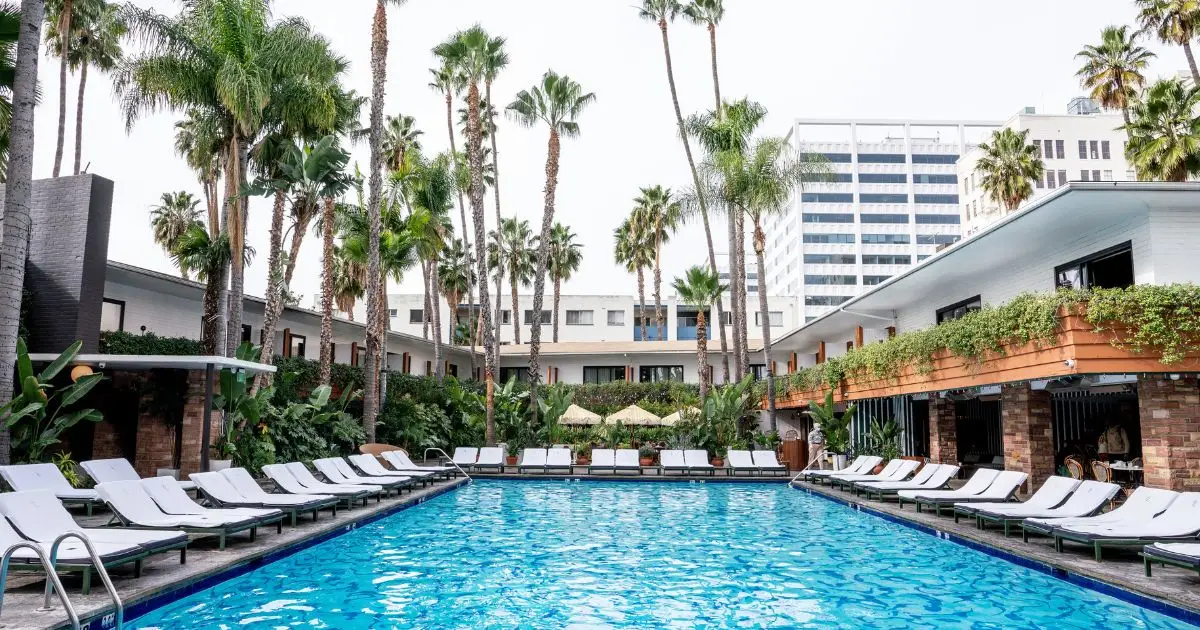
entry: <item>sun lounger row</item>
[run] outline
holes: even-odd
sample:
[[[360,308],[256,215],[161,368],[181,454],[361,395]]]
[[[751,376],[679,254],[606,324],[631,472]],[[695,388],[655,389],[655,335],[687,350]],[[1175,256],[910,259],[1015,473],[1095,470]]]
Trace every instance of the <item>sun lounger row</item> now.
[[[591,454],[591,460],[587,469],[588,475],[597,472],[609,472],[613,473],[635,471],[639,474],[643,474],[643,468],[640,464],[638,449],[592,449]]]
[[[457,447],[451,460],[464,470],[477,471],[489,471],[502,472],[505,458],[504,449],[500,447],[485,447],[481,448],[469,447]]]
[[[757,450],[753,451],[732,449],[728,451],[726,464],[730,475],[735,475],[741,472],[746,472],[751,475],[770,473],[774,475],[781,474],[787,474],[787,468],[778,461],[774,450]]]
[[[797,478],[819,484],[837,474],[850,475],[869,474],[876,466],[882,462],[882,458],[875,456],[859,456],[844,468],[837,470],[809,469],[800,473]]]

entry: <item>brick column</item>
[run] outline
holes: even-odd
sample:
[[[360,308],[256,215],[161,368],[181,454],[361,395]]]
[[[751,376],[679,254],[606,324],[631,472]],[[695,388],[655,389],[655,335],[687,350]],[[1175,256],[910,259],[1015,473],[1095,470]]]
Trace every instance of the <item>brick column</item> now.
[[[115,427],[106,420],[94,425],[92,452],[91,459],[99,459],[118,458],[123,456],[120,439]]]
[[[928,422],[930,459],[933,463],[958,464],[956,403],[951,400],[931,396],[928,402],[929,417]]]
[[[182,427],[181,476],[185,478],[187,474],[200,471],[201,451],[208,446],[202,444],[202,427],[205,402],[205,371],[189,371],[187,393],[184,403]],[[213,411],[211,418],[211,440],[215,441],[222,425],[220,411]]]
[[[1195,374],[1183,374],[1175,381],[1164,375],[1145,375],[1139,377],[1137,385],[1145,484],[1149,486],[1180,491],[1200,491],[1200,425],[1200,388]]]
[[[1029,476],[1024,487],[1026,492],[1031,492],[1042,485],[1044,481],[1054,474],[1055,466],[1052,426],[1052,406],[1050,392],[1032,390],[1028,382],[1002,386],[1001,403],[1001,416],[1005,469],[1026,472]]]

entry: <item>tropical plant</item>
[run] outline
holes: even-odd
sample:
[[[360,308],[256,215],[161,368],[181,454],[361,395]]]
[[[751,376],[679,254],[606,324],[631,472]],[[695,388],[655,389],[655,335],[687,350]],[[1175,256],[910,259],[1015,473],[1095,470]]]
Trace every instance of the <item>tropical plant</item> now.
[[[224,121],[218,119],[216,112],[207,109],[193,108],[187,111],[184,119],[175,123],[175,153],[184,159],[202,185],[208,215],[207,224],[210,234],[215,237],[222,229],[220,221],[219,208],[221,196],[219,189],[220,174],[225,168],[223,162],[225,147]]]
[[[700,398],[705,400],[712,380],[708,362],[707,341],[707,311],[728,287],[721,284],[718,275],[703,267],[693,266],[686,271],[684,276],[676,278],[672,286],[682,302],[697,308],[697,322],[696,331],[698,366],[700,385]]]
[[[168,255],[172,255],[184,234],[192,224],[198,222],[203,214],[198,208],[199,202],[192,194],[184,191],[163,193],[158,204],[151,208],[150,223],[154,240]],[[185,281],[189,279],[189,268],[177,259],[181,276]]]
[[[442,154],[430,162],[422,161],[414,173],[414,180],[410,202],[414,210],[408,220],[408,230],[413,239],[417,254],[424,262],[428,271],[427,295],[432,302],[433,346],[434,377],[440,380],[444,372],[442,360],[442,340],[440,320],[440,309],[437,298],[441,293],[441,283],[439,279],[439,261],[453,232],[449,212],[453,204],[454,189],[451,156],[447,154]],[[452,320],[456,309],[451,309]]]
[[[831,453],[842,455],[846,454],[850,445],[850,426],[856,412],[857,407],[853,404],[848,405],[840,415],[837,414],[832,392],[827,392],[823,405],[809,400],[809,412],[814,422],[821,430],[825,439],[825,450]]]
[[[570,279],[573,274],[579,269],[582,259],[582,245],[575,240],[576,236],[568,227],[560,223],[556,223],[551,231],[549,245],[548,273],[553,283],[553,322],[552,339],[555,344],[559,341],[560,300],[562,283]]]
[[[198,279],[206,284],[203,301],[203,311],[202,342],[207,354],[220,354],[224,344],[219,337],[221,312],[220,306],[222,289],[220,281],[231,258],[228,236],[223,232],[213,238],[203,224],[194,221],[180,237],[172,252],[177,266],[195,271]]]
[[[75,31],[78,27],[78,20],[83,19],[85,15],[96,13],[102,4],[97,0],[50,0],[45,2],[46,8],[45,16],[48,23],[47,37],[53,40],[49,51],[59,58],[59,109],[58,113],[57,142],[52,176],[57,178],[60,174],[64,151],[67,109],[66,110],[68,69],[72,64],[73,48]]]
[[[82,421],[99,422],[104,418],[99,411],[89,408],[75,409],[74,405],[82,400],[104,377],[98,372],[79,377],[72,385],[56,389],[50,382],[75,359],[82,347],[82,341],[76,341],[50,363],[39,373],[35,373],[24,340],[18,339],[15,346],[17,356],[16,367],[18,385],[16,395],[0,409],[0,417],[4,417],[5,428],[11,436],[12,461],[20,463],[47,461],[47,450],[57,445],[63,433]]]
[[[901,431],[896,422],[890,419],[882,423],[878,419],[872,418],[869,424],[868,434],[866,440],[866,448],[863,453],[882,457],[884,461],[890,461],[900,456],[900,444],[899,440]]]
[[[387,116],[384,130],[383,145],[384,162],[389,170],[393,171],[400,170],[405,162],[409,150],[420,151],[421,145],[419,138],[424,132],[416,128],[415,119],[411,116],[398,115],[400,116]]]
[[[514,218],[504,218],[499,229],[491,232],[492,241],[488,253],[488,268],[505,275],[509,278],[512,304],[511,319],[514,343],[521,344],[521,329],[518,297],[518,285],[528,287],[533,278],[535,270],[535,241],[528,221]],[[535,310],[534,319],[540,319],[539,312]]]
[[[1091,98],[1107,109],[1120,109],[1127,125],[1130,121],[1129,108],[1138,91],[1145,83],[1143,72],[1155,55],[1137,44],[1139,32],[1130,33],[1128,26],[1108,26],[1101,32],[1101,43],[1086,46],[1075,56],[1084,60],[1083,66],[1076,73],[1082,86],[1091,90]]]
[[[739,423],[757,403],[753,395],[754,377],[748,374],[741,381],[713,389],[703,401],[699,418],[700,434],[708,437],[706,447],[719,457],[723,457],[729,445],[737,436]]]
[[[631,216],[633,221],[643,233],[648,234],[654,248],[654,274],[653,278],[654,310],[658,340],[667,339],[664,335],[665,320],[661,306],[661,254],[662,246],[682,222],[682,212],[680,204],[672,198],[671,191],[660,186],[641,188],[639,197],[634,199],[635,206]]]
[[[460,344],[457,332],[458,321],[457,312],[463,298],[468,296],[469,291],[475,280],[471,254],[461,239],[454,238],[440,258],[438,272],[441,294],[445,299],[450,312],[450,339],[453,344]],[[468,309],[468,320],[472,319],[475,309],[472,303]],[[462,338],[469,341],[470,337],[469,322],[466,333]]]
[[[640,326],[640,341],[647,341],[646,307],[645,292],[644,271],[651,263],[654,254],[653,243],[645,237],[632,218],[627,218],[614,232],[614,260],[628,271],[635,274],[637,279],[638,307],[638,322]]]
[[[76,488],[82,486],[82,480],[78,472],[78,462],[73,459],[73,454],[69,451],[63,451],[53,455],[52,461],[71,487]]]
[[[356,301],[362,298],[365,288],[365,267],[357,262],[349,258],[342,247],[335,246],[334,253],[334,298],[338,308],[350,321],[354,321],[354,308]]]
[[[212,399],[213,410],[222,412],[223,424],[220,434],[212,445],[213,454],[219,459],[231,459],[240,467],[251,454],[242,452],[239,460],[239,441],[244,439],[244,434],[258,432],[261,436],[266,426],[261,426],[265,410],[269,407],[274,391],[269,387],[260,388],[256,393],[251,393],[244,371],[223,368],[218,375],[218,392]],[[237,348],[235,356],[238,360],[257,361],[260,349],[246,341]]]
[[[1131,122],[1126,126],[1129,136],[1129,142],[1126,147],[1126,158],[1133,167],[1139,180],[1183,182],[1200,172],[1200,117],[1197,113],[1200,102],[1200,88],[1179,79],[1165,79],[1156,82],[1148,88],[1141,98],[1134,101],[1131,107]]]
[[[9,133],[12,113],[12,100],[16,59],[16,48],[20,27],[21,15],[16,5],[5,3],[0,5],[0,183],[4,183],[8,160]]]
[[[1174,44],[1182,47],[1190,69],[1193,85],[1200,85],[1200,76],[1190,43],[1195,38],[1200,20],[1200,3],[1195,0],[1134,0],[1138,10],[1138,23],[1145,32],[1154,33],[1162,43]]]
[[[977,162],[975,168],[981,175],[980,187],[990,198],[1003,206],[1007,212],[1012,212],[1033,194],[1033,181],[1039,180],[1044,175],[1044,165],[1037,148],[1028,141],[1028,129],[1018,131],[1008,128],[1003,128],[993,132],[989,141],[980,144],[978,148],[982,155]]]
[[[537,402],[541,415],[541,426],[538,430],[538,436],[542,444],[550,445],[563,443],[565,437],[564,428],[558,421],[573,402],[573,390],[561,385],[552,385],[545,390],[544,396],[538,397]]]

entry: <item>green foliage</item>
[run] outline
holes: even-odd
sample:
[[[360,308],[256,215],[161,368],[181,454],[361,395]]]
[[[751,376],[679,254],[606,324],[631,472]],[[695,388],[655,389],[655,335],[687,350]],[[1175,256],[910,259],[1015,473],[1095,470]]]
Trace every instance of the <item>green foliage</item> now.
[[[866,441],[859,454],[881,456],[885,462],[900,456],[900,447],[899,443],[900,429],[893,419],[883,423],[876,419],[872,419]]]
[[[699,405],[698,385],[675,382],[644,383],[632,382],[613,382],[601,384],[567,385],[572,391],[574,403],[602,416],[607,416],[632,404],[636,404],[656,415],[663,416],[673,413],[682,407]]]
[[[1124,289],[1097,289],[1092,291],[1086,306],[1085,318],[1098,330],[1111,333],[1113,346],[1137,353],[1152,351],[1160,353],[1160,362],[1169,365],[1183,361],[1188,355],[1200,352],[1200,288],[1192,284],[1174,284],[1170,285],[1140,285]]]
[[[205,354],[201,341],[180,337],[161,337],[153,333],[135,334],[123,331],[102,331],[100,335],[100,352],[108,354],[151,355],[196,356]]]
[[[657,454],[657,450],[650,446],[642,446],[638,452],[640,458],[654,458]]]
[[[563,443],[564,435],[564,427],[559,423],[559,419],[572,403],[574,393],[560,383],[550,386],[544,390],[545,395],[537,401],[539,407],[542,425],[538,433],[539,440],[548,445]]]
[[[346,389],[338,399],[331,399],[332,389],[328,384],[316,388],[307,401],[291,404],[284,408],[271,406],[267,427],[277,455],[285,461],[310,461],[317,458],[350,453],[365,440],[360,420],[348,411],[349,404],[361,397],[362,391]],[[296,377],[290,374],[284,376],[284,380]]]
[[[80,377],[77,381],[56,391],[51,383],[82,349],[82,341],[77,341],[45,367],[40,373],[35,374],[24,340],[19,338],[16,343],[18,388],[12,400],[0,409],[11,436],[12,461],[16,463],[45,462],[49,448],[57,445],[62,434],[81,421],[99,422],[104,418],[100,412],[92,408],[72,409],[79,402],[104,378],[103,374],[95,373]]]
[[[252,396],[246,373],[240,370],[222,369],[218,376],[219,393],[212,398],[213,409],[223,412],[224,423],[221,433],[211,446],[217,459],[233,459],[236,465],[254,469],[253,464],[261,458],[262,445],[258,444],[259,440],[251,437],[255,433],[266,434],[266,426],[263,420],[264,412],[270,408],[270,401],[274,393],[272,388],[262,388]],[[242,344],[234,354],[238,360],[257,361],[259,349],[246,342]],[[238,446],[250,447],[250,451],[244,452]]]
[[[67,451],[63,451],[54,455],[52,460],[63,476],[73,488],[81,487],[81,480],[78,474],[77,468],[78,464],[73,458],[71,452]]]
[[[845,454],[849,448],[850,436],[850,424],[856,412],[856,405],[850,404],[841,415],[837,415],[832,392],[826,394],[824,404],[819,404],[814,401],[809,402],[810,413],[824,435],[826,450],[835,454]]]

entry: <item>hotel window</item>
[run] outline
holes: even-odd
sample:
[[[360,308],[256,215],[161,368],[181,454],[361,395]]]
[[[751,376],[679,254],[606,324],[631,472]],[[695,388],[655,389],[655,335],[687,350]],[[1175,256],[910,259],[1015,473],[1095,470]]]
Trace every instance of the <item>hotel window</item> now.
[[[501,325],[507,325],[511,324],[511,311],[508,309],[503,309],[501,312]]]
[[[802,213],[802,221],[805,223],[854,223],[854,215],[847,213]]]
[[[872,286],[877,285],[887,280],[892,276],[876,275],[863,275],[863,282],[864,286]]]
[[[1059,170],[1058,173],[1058,181],[1060,186],[1067,184],[1067,172],[1064,170]]]
[[[825,244],[853,244],[855,241],[855,236],[852,234],[804,234],[802,240],[804,243]]]
[[[398,309],[388,309],[388,316],[389,318],[393,318],[397,316],[398,314]]]
[[[625,326],[625,311],[617,310],[609,310],[607,313],[607,326]]]
[[[1054,155],[1053,148],[1053,141],[1048,139],[1044,141],[1044,148],[1043,159],[1052,159]]]
[[[982,306],[980,294],[936,311],[936,320],[938,324],[948,321],[961,318],[971,312],[980,310]]]
[[[1039,178],[1035,180],[1035,184],[1036,188],[1040,189],[1044,187],[1044,183],[1042,179]]]
[[[958,180],[957,175],[949,174],[950,175],[927,174],[913,174],[913,183],[918,184],[956,184]]]
[[[1055,280],[1057,288],[1073,288],[1077,289],[1096,288],[1122,288],[1134,285],[1134,274],[1131,241],[1116,246],[1068,263],[1055,268]]]
[[[1098,141],[1093,140],[1089,142],[1090,152],[1090,159],[1100,159]]]
[[[568,310],[566,313],[566,325],[571,326],[593,326],[593,311],[589,310]]]
[[[1102,159],[1111,159],[1110,146],[1110,141],[1101,141],[1101,155]]]
[[[960,236],[947,234],[925,235],[918,234],[917,237],[917,244],[922,245],[934,245],[951,244],[957,242],[960,238]]]
[[[500,367],[500,379],[501,383],[506,383],[509,381],[514,379],[521,382],[529,382],[529,369],[526,367]]]
[[[907,179],[906,174],[891,174],[859,173],[859,183],[906,183]]]
[[[961,220],[960,215],[918,214],[916,217],[916,224],[960,224]]]
[[[601,384],[613,382],[625,382],[626,370],[625,366],[585,366],[583,369],[583,382],[586,384]]]
[[[1102,181],[1113,181],[1113,175],[1111,170],[1104,170],[1102,173]]]
[[[801,202],[816,203],[853,203],[853,194],[849,193],[802,193],[801,198]]]
[[[117,300],[107,298],[103,298],[101,316],[101,321],[100,330],[105,331],[123,331],[124,327],[125,301]]]
[[[667,366],[640,366],[639,371],[639,381],[645,383],[670,382],[683,382],[684,378],[683,369],[683,365],[671,365]]]
[[[251,342],[252,330],[251,325],[247,324],[243,324],[242,327],[241,342],[246,343]]]
[[[770,323],[770,327],[782,327],[783,323],[783,313],[780,311],[770,311],[768,315]],[[760,310],[755,313],[755,326],[762,326],[762,314]]]
[[[837,306],[849,300],[851,296],[810,295],[809,295],[805,295],[805,305],[810,306]]]
[[[424,313],[423,309],[410,309],[410,324],[416,324],[423,323],[423,319]]]
[[[861,243],[866,244],[910,244],[909,234],[861,234]]]
[[[906,162],[904,154],[887,154],[859,153],[857,162],[861,164],[870,163],[887,163],[902,164]]]
[[[856,263],[856,258],[854,254],[804,254],[804,263],[809,264],[844,264],[851,265]]]
[[[1056,188],[1055,176],[1055,172],[1047,169],[1046,174],[1046,186],[1048,189],[1052,189]]]
[[[290,354],[286,356],[295,357],[305,357],[306,341],[306,336],[293,334],[290,337]]]
[[[903,204],[908,202],[908,196],[905,194],[860,194],[859,198],[861,203],[868,204]]]
[[[1090,181],[1089,171],[1085,169],[1080,171],[1080,180],[1085,182]]]
[[[918,154],[913,156],[913,164],[955,164],[958,160],[959,156],[955,154]]]
[[[1087,140],[1078,140],[1078,151],[1080,159],[1087,159]]]
[[[1037,152],[1038,157],[1041,158],[1047,157],[1043,154],[1041,140],[1035,139],[1031,141]]]
[[[862,223],[897,224],[905,224],[909,223],[909,216],[906,214],[861,214],[860,219]],[[867,195],[862,196],[867,198]]]
[[[857,285],[857,277],[853,275],[804,275],[804,281],[806,285]]]
[[[766,378],[767,374],[765,364],[750,364],[748,367],[755,380],[762,380]]]
[[[805,153],[801,155],[801,159],[811,161],[815,156],[820,156],[829,162],[836,163],[851,163],[851,155],[848,153]]]
[[[1063,140],[1056,140],[1055,143],[1056,151],[1056,155],[1057,159],[1065,159],[1065,144]]]
[[[1100,170],[1093,170],[1091,171],[1092,181],[1101,181],[1100,174],[1101,176],[1101,174]]]
[[[541,310],[541,324],[545,325],[551,323],[551,312],[548,310]],[[533,313],[532,309],[525,309],[523,315],[525,324],[528,324],[532,322],[533,317]]]
[[[907,255],[870,255],[864,254],[862,258],[863,264],[892,265],[904,265],[911,264],[911,256]]]
[[[959,196],[956,194],[917,194],[915,197],[915,203],[926,204],[953,204],[955,205],[959,203]]]

